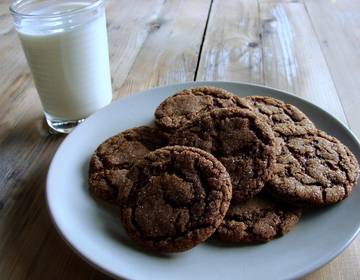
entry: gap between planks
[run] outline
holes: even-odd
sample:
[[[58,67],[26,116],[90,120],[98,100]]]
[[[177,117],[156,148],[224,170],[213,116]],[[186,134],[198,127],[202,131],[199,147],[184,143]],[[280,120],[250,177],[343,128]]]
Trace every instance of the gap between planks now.
[[[194,77],[193,81],[196,81],[197,79],[198,70],[200,65],[201,55],[202,57],[202,51],[205,40],[205,39],[207,32],[209,21],[211,13],[214,0],[211,0],[209,9],[206,21],[204,30],[200,47],[198,54],[198,58],[195,71]]]

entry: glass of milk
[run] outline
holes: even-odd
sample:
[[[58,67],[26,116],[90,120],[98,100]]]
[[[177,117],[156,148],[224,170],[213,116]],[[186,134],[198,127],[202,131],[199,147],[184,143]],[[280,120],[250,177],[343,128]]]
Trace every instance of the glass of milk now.
[[[17,0],[11,5],[10,10],[14,19],[16,29],[29,65],[36,88],[40,97],[48,125],[57,132],[68,133],[88,116],[111,102],[112,94],[105,12],[103,0]]]

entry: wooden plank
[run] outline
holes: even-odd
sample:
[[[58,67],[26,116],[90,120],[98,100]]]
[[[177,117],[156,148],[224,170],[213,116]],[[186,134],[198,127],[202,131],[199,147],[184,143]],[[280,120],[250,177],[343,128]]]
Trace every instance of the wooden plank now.
[[[333,114],[343,121],[346,121],[339,99],[336,95],[336,90],[326,63],[317,39],[310,22],[307,18],[302,4],[289,4],[285,5],[271,4],[265,9],[267,10],[264,17],[264,8],[261,9],[262,19],[264,23],[263,30],[264,37],[263,41],[264,51],[264,74],[266,84],[296,92],[304,96]],[[355,269],[360,260],[358,255],[359,249],[360,237],[342,254],[328,265],[305,278],[309,279],[355,279],[359,278],[359,272]],[[279,68],[282,76],[278,76],[277,71],[273,71],[274,67]],[[268,31],[273,32],[276,28],[276,35],[271,35],[268,39]],[[273,55],[275,50],[281,50],[282,54]],[[274,40],[273,36],[277,36],[275,43],[266,40]],[[273,51],[269,53],[266,49],[267,44],[271,45],[268,50]],[[300,76],[303,81],[298,81],[295,76]],[[269,59],[271,67],[267,67]],[[266,73],[271,76],[269,80]],[[272,63],[278,64],[275,67]],[[325,102],[325,98],[330,102]],[[323,81],[325,77],[327,82]],[[330,27],[329,32],[332,32]]]
[[[197,0],[195,1],[166,1],[159,15],[152,20],[151,24],[152,28],[150,33],[136,59],[133,66],[128,75],[125,82],[121,88],[115,89],[116,93],[122,95],[139,91],[151,87],[193,80],[205,26],[211,1],[210,0],[204,1]]]
[[[262,25],[263,65],[264,69],[264,81],[266,85],[290,91],[311,101],[332,114],[345,123],[346,119],[337,93],[319,44],[303,4],[301,3],[288,3],[282,4],[264,3],[260,5],[260,14]]]
[[[226,1],[214,0],[213,3],[207,31],[201,55],[201,58],[196,80],[227,80],[242,81],[258,83],[262,83],[262,77],[261,46],[259,32],[260,30],[258,14],[258,5],[256,1],[250,0],[246,1],[242,0]]]
[[[5,257],[0,261],[0,274],[3,279],[58,279],[89,278],[102,279],[107,278],[89,266],[73,253],[58,236],[49,219],[44,199],[45,179],[48,166],[53,154],[63,137],[49,136],[42,127],[41,118],[41,107],[31,82],[28,68],[13,28],[9,26],[10,21],[0,17],[0,58],[0,93],[0,104],[8,111],[0,110],[0,159],[0,254]],[[211,1],[182,1],[148,1],[144,0],[130,1],[119,1],[111,0],[107,5],[108,24],[113,88],[116,92],[114,97],[151,86],[190,80],[194,77],[198,54]],[[2,32],[10,28],[10,32]]]
[[[359,138],[360,136],[360,124],[359,119],[360,97],[359,93],[360,83],[359,75],[360,69],[360,1],[347,0],[337,1],[318,0],[314,1],[305,0],[306,7],[319,40],[328,65],[342,103],[350,126]]]
[[[112,76],[113,96],[114,100],[119,97],[118,90],[123,84],[139,53],[148,37],[154,30],[154,21],[159,15],[163,7],[164,0],[146,1],[148,0],[126,1],[113,1],[108,2],[107,9],[107,16],[108,32],[111,72]]]
[[[291,2],[283,4],[276,4],[262,1],[258,3],[250,0],[222,1],[214,0],[199,66],[197,80],[238,80],[247,82],[264,83],[269,86],[289,91],[306,98],[330,112],[345,123],[346,121],[342,108],[324,58],[303,5],[304,4]]]
[[[264,70],[265,84],[291,91],[292,91],[312,101],[316,104],[328,111],[344,122],[347,122],[334,84],[315,33],[309,20],[303,5],[299,3],[289,3],[285,5],[281,4],[267,4],[261,5],[261,15],[263,23],[263,50]],[[358,239],[340,256],[333,261],[328,265],[306,278],[307,279],[355,279],[359,278],[358,271],[355,269],[360,260],[358,255],[360,238],[356,238]]]
[[[304,0],[306,8],[319,41],[341,101],[350,127],[359,138],[360,136],[360,129],[358,108],[360,107],[360,97],[358,93],[360,86],[360,80],[358,74],[360,70],[360,32],[360,2],[351,0],[333,1],[315,0],[317,1]],[[360,279],[360,236],[358,236],[354,242],[337,258],[329,264],[306,279]]]
[[[224,3],[214,0],[207,33],[202,52],[198,74],[198,80],[226,79],[231,80],[240,80],[250,82],[263,82],[268,85],[293,92],[310,100],[333,114],[341,120],[346,121],[341,104],[317,38],[303,4],[296,1],[272,1],[259,0],[259,8],[253,1],[231,1]],[[359,279],[356,269],[359,259],[359,237],[346,251],[328,265],[309,276],[305,279]],[[258,46],[262,51],[255,51],[259,58],[254,68],[253,64],[254,59],[245,61],[230,55],[235,50],[247,49],[250,42],[257,42]],[[261,40],[256,36],[261,33]],[[257,12],[258,7],[261,15]],[[327,17],[330,22],[331,17]]]

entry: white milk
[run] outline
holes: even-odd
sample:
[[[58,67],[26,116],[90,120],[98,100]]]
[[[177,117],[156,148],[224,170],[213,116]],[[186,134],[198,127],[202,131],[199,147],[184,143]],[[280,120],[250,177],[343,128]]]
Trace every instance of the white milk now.
[[[105,13],[101,13],[76,26],[70,18],[65,18],[57,30],[49,22],[49,29],[43,27],[37,28],[32,24],[27,26],[25,22],[21,28],[17,30],[33,76],[34,81],[47,117],[57,120],[77,120],[87,117],[92,113],[110,103],[112,99],[112,95]],[[32,13],[37,15],[44,15],[55,14],[80,8],[84,6],[80,1],[49,8],[42,8]]]

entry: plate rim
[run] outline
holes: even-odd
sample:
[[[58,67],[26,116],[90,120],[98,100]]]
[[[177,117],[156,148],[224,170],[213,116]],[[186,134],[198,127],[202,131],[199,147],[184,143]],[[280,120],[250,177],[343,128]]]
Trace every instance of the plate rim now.
[[[103,110],[111,106],[115,106],[124,100],[139,94],[145,94],[151,91],[155,91],[176,86],[183,88],[211,85],[207,86],[216,86],[222,88],[222,85],[238,85],[254,87],[260,89],[272,90],[299,100],[315,110],[320,111],[332,120],[339,123],[341,127],[347,131],[353,139],[359,149],[360,149],[360,142],[358,138],[354,133],[344,122],[317,105],[309,101],[305,98],[294,94],[289,91],[283,90],[268,86],[249,82],[222,80],[210,81],[191,81],[171,84],[154,87],[134,92],[126,96],[120,97],[98,111],[89,116],[86,120],[77,126],[73,131],[78,131],[81,127],[94,118]],[[129,279],[124,275],[119,275],[98,264],[89,257],[86,253],[81,251],[75,244],[73,244],[67,239],[65,234],[56,221],[55,215],[51,206],[49,190],[50,180],[51,175],[53,172],[56,159],[63,147],[71,140],[72,131],[62,142],[56,150],[53,156],[47,172],[45,194],[47,209],[51,220],[58,234],[73,251],[83,260],[88,264],[107,275],[116,279],[122,278]],[[356,230],[347,241],[333,252],[330,252],[328,256],[322,257],[318,262],[314,263],[310,266],[294,272],[289,277],[283,279],[293,279],[303,277],[319,269],[336,258],[338,256],[351,244],[360,232],[360,223],[359,223]]]

